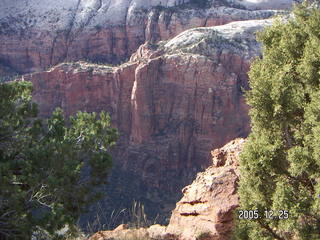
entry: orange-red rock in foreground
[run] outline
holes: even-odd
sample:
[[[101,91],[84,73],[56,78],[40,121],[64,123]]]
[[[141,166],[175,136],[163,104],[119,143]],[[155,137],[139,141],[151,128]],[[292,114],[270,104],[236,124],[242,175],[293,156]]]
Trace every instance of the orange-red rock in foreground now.
[[[181,240],[205,240],[229,240],[233,225],[233,212],[238,205],[237,184],[239,177],[239,155],[244,147],[245,139],[236,139],[221,148],[211,152],[213,159],[212,165],[203,172],[199,173],[193,183],[182,190],[183,194],[182,198],[176,205],[176,207],[172,214],[169,225],[166,227],[158,225],[154,225],[149,228],[131,229],[127,229],[119,228],[112,231],[101,231],[92,236],[89,240],[133,239],[131,237],[137,237],[143,239],[157,239],[170,240],[174,239]]]
[[[173,233],[182,237],[182,239],[195,239],[202,234],[207,234],[213,237],[209,239],[225,240],[229,239],[232,227],[234,209],[238,206],[237,183],[239,176],[239,172],[238,168],[239,162],[239,154],[241,153],[245,140],[243,139],[237,139],[232,141],[220,149],[211,152],[213,159],[213,165],[206,169],[206,171],[198,174],[196,179],[193,183],[182,190],[184,196],[178,203],[171,217],[167,232]]]

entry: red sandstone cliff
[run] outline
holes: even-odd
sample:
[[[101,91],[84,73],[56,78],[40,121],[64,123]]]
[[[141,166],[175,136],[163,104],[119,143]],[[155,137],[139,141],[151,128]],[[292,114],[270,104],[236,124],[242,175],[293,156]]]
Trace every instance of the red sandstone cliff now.
[[[47,71],[26,75],[23,78],[34,83],[34,98],[39,104],[42,117],[48,115],[56,107],[62,107],[68,116],[79,110],[86,111],[96,111],[105,110],[110,112],[113,123],[119,130],[121,137],[117,148],[114,153],[116,168],[111,177],[105,208],[113,209],[131,204],[133,196],[137,200],[145,203],[147,212],[154,216],[159,212],[164,218],[170,212],[179,196],[179,190],[193,179],[197,172],[210,164],[208,153],[210,149],[221,146],[235,137],[247,136],[249,129],[248,107],[244,102],[241,89],[247,87],[247,73],[251,59],[260,53],[259,45],[256,41],[254,33],[271,23],[267,20],[255,20],[227,24],[222,26],[189,30],[169,41],[158,44],[144,44],[132,57],[130,62],[116,67],[112,67],[81,62],[61,64]]]
[[[41,71],[48,67],[66,61],[90,60],[95,62],[114,63],[119,63],[130,57],[132,53],[136,51],[138,47],[146,41],[168,40],[185,30],[196,27],[221,25],[232,21],[252,19],[262,19],[274,15],[275,11],[268,10],[254,11],[242,9],[241,4],[232,5],[226,1],[214,0],[210,8],[204,9],[197,8],[193,5],[184,4],[187,0],[182,1],[174,0],[151,1],[137,0],[93,0],[89,1],[75,0],[2,0],[0,10],[0,64],[5,65],[13,71],[20,74]]]
[[[245,139],[237,139],[226,144],[223,148],[217,149],[211,152],[213,159],[212,165],[203,172],[199,173],[193,183],[182,190],[183,196],[172,213],[169,225],[165,227],[158,225],[154,225],[148,228],[132,229],[128,229],[123,225],[112,231],[101,231],[93,235],[89,240],[133,239],[192,240],[228,240],[232,231],[234,211],[238,206],[237,183],[239,179],[239,155],[242,151]]]

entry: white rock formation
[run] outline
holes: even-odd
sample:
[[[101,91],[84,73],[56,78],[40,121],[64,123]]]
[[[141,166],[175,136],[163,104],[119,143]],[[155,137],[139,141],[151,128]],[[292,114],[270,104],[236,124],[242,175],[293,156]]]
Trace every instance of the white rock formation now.
[[[250,58],[254,55],[258,55],[261,50],[260,45],[256,40],[255,33],[272,24],[272,19],[268,19],[264,20],[253,20],[233,22],[228,24],[212,27],[204,27],[191,29],[183,32],[174,38],[167,42],[164,46],[168,53],[185,52],[199,54],[208,55],[212,54],[216,49],[220,49],[223,44],[224,48],[231,52],[237,52],[245,58]]]
[[[134,14],[134,9],[148,9],[154,6],[170,7],[186,3],[190,0],[53,0],[1,0],[0,15],[0,19],[9,18],[18,22],[19,18],[27,24],[25,25],[33,26],[35,25],[40,28],[45,28],[51,26],[64,29],[65,26],[71,21],[75,19],[77,24],[80,25],[90,20],[94,17],[95,24],[106,22],[113,24],[122,24],[126,19],[131,17],[127,14]],[[59,26],[55,26],[56,22]]]
[[[11,19],[15,25],[23,22],[23,26],[30,27],[57,29],[64,29],[71,21],[75,26],[89,24],[93,25],[106,23],[113,24],[118,24],[125,23],[127,19],[131,19],[137,9],[148,9],[155,6],[171,7],[183,4],[191,0],[53,0],[1,0],[0,15],[0,21],[6,19]],[[249,9],[283,9],[290,8],[292,4],[293,0],[228,0],[229,2],[243,6]]]

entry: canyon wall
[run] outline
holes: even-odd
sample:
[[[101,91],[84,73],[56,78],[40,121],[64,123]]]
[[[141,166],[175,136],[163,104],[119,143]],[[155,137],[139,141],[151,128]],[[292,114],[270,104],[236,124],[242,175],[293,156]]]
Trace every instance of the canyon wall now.
[[[118,128],[121,136],[117,146],[113,152],[115,166],[105,191],[108,195],[100,204],[106,213],[132,205],[133,199],[145,204],[147,213],[153,218],[160,214],[158,221],[166,222],[176,202],[181,196],[181,188],[192,181],[197,173],[211,164],[209,151],[237,137],[246,137],[250,130],[248,112],[243,96],[243,90],[248,89],[247,73],[252,59],[261,54],[261,49],[255,38],[255,33],[271,24],[271,20],[263,20],[290,8],[293,0],[210,0],[204,9],[196,1],[175,0],[2,0],[0,8],[0,77],[9,78],[18,74],[26,74],[19,78],[34,82],[34,100],[39,103],[41,117],[47,117],[57,107],[62,107],[66,115],[72,115],[79,110],[91,112],[107,111],[111,114],[113,125]],[[83,218],[92,218],[98,211],[94,205],[89,215]]]
[[[115,168],[111,175],[110,183],[106,190],[107,196],[101,203],[106,212],[116,209],[120,209],[131,204],[134,199],[144,203],[148,214],[153,217],[160,213],[159,222],[165,222],[176,202],[181,197],[180,189],[192,181],[196,173],[210,164],[209,150],[220,146],[237,137],[246,137],[249,132],[248,106],[244,103],[243,90],[248,89],[247,74],[251,60],[260,54],[260,46],[255,39],[256,32],[271,24],[271,20],[253,20],[230,23],[222,26],[191,29],[166,42],[143,44],[132,57],[129,62],[116,67],[79,62],[61,64],[46,71],[25,75],[21,78],[34,83],[34,100],[39,103],[41,116],[48,116],[55,107],[62,107],[67,115],[71,115],[80,110],[88,112],[106,110],[111,114],[113,125],[119,129],[121,137],[113,154],[115,163]]]
[[[186,0],[154,0],[150,1],[138,0],[34,0],[2,0],[0,10],[0,68],[10,69],[12,73],[23,74],[42,70],[65,61],[71,61],[86,60],[98,63],[118,63],[126,61],[137,48],[146,41],[155,42],[161,40],[167,40],[190,28],[199,27],[221,25],[232,21],[267,18],[278,12],[274,10],[247,10],[245,5],[238,1],[212,0],[208,8],[200,8],[194,3],[190,3]],[[267,9],[283,9],[276,4]],[[262,8],[260,4],[256,4],[254,9]],[[0,70],[0,77],[7,75]]]

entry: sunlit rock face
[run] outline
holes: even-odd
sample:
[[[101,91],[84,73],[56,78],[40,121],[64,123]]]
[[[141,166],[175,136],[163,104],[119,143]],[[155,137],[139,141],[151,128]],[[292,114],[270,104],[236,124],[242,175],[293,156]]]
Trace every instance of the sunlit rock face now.
[[[118,63],[126,61],[137,48],[146,41],[155,42],[162,40],[167,40],[190,28],[221,25],[232,21],[267,18],[278,12],[274,9],[283,8],[278,4],[273,5],[273,1],[266,1],[258,5],[249,1],[229,1],[216,0],[211,2],[208,8],[202,9],[195,4],[188,3],[188,0],[54,0],[2,0],[0,10],[0,65],[6,66],[12,72],[20,74],[41,71],[59,63],[66,61],[88,60],[99,63]],[[252,9],[268,9],[252,11]],[[5,76],[5,73],[0,72],[1,76]]]
[[[166,232],[177,236],[181,239],[188,240],[197,240],[201,234],[206,234],[203,239],[214,240],[229,240],[233,229],[234,215],[234,211],[239,205],[239,198],[237,192],[239,177],[239,157],[245,143],[244,139],[239,138],[230,142],[221,148],[211,152],[212,158],[212,165],[203,172],[198,173],[196,179],[188,186],[182,189],[183,196],[177,204],[173,212],[168,226]]]

